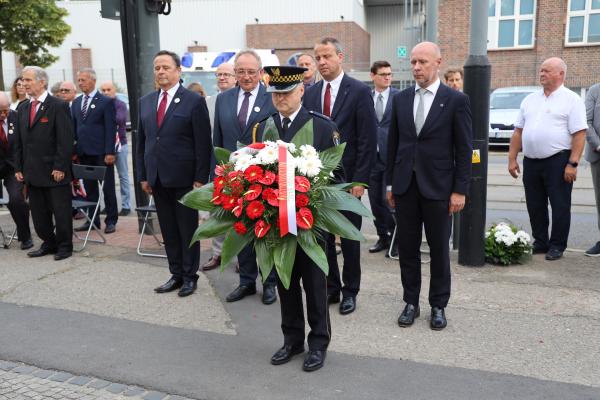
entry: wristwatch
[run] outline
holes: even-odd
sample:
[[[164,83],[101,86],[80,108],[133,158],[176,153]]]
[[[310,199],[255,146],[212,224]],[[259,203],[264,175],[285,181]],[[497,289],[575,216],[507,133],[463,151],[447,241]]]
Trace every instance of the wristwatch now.
[[[568,161],[567,164],[574,168],[577,168],[578,166],[578,162],[576,162]]]

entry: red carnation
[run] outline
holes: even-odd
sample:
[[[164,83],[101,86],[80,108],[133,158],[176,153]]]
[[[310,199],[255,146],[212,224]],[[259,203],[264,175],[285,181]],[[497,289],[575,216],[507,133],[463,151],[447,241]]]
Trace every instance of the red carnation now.
[[[262,178],[263,176],[263,172],[264,172],[262,168],[256,165],[252,165],[244,171],[244,175],[246,179],[250,182],[254,182]]]
[[[254,200],[247,205],[246,209],[246,213],[248,217],[252,219],[256,219],[260,217],[264,212],[264,206],[261,201],[255,200]]]
[[[254,231],[257,238],[261,238],[265,236],[268,232],[271,226],[271,225],[267,223],[264,220],[260,220],[255,224]]]
[[[259,184],[251,184],[249,188],[244,195],[244,199],[249,201],[254,200],[261,194],[262,190],[262,186]]]
[[[278,189],[267,188],[263,190],[262,194],[262,198],[267,201],[270,206],[276,207],[279,205],[278,196]]]
[[[266,145],[265,143],[253,143],[249,145],[246,147],[252,148],[250,149],[260,150],[267,146]]]
[[[224,168],[223,165],[216,165],[215,168],[215,175],[220,177],[223,176],[224,172]]]
[[[238,198],[236,206],[234,207],[232,211],[235,216],[239,218],[241,215],[243,211],[243,200],[242,198]]]
[[[276,174],[270,171],[265,171],[263,177],[259,179],[259,182],[267,186],[273,184],[274,181],[276,180],[277,176]]]
[[[307,230],[312,228],[314,222],[312,213],[309,208],[303,207],[299,209],[299,210],[296,214],[296,219],[297,225],[299,228]]]
[[[213,197],[211,201],[213,204],[218,205],[222,204],[223,199],[223,195],[220,189],[216,188],[215,189],[213,192]]]
[[[307,206],[309,203],[309,199],[307,195],[305,194],[297,194],[295,198],[296,206],[298,208]]]
[[[296,176],[295,179],[295,190],[299,192],[306,193],[310,188],[310,182],[306,177],[300,176]]]
[[[236,206],[238,202],[238,198],[233,196],[231,196],[223,195],[223,199],[222,206],[224,210],[232,210]]]
[[[240,220],[233,225],[234,229],[239,235],[243,235],[247,233],[247,228]]]

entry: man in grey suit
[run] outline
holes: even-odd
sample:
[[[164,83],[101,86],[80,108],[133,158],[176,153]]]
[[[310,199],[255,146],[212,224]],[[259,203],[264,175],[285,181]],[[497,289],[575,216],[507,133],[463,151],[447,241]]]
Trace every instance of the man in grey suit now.
[[[229,90],[219,95],[216,100],[213,136],[213,145],[233,151],[237,150],[237,143],[250,144],[253,140],[252,133],[255,126],[261,121],[276,112],[271,100],[271,96],[261,84],[262,66],[261,59],[254,50],[243,50],[237,54],[234,63],[234,69],[238,83],[238,87]],[[258,270],[255,252],[250,244],[238,256],[240,275],[240,285],[226,297],[226,301],[231,302],[240,300],[249,295],[256,293],[256,279],[258,275]],[[274,269],[263,285],[262,303],[271,304],[277,300],[275,288],[276,282]]]
[[[587,143],[584,157],[590,164],[590,166],[595,193],[597,211],[598,225],[600,231],[600,83],[594,85],[588,90],[585,101],[588,128],[586,137]],[[595,245],[586,251],[584,255],[595,257],[600,255],[600,240]]]

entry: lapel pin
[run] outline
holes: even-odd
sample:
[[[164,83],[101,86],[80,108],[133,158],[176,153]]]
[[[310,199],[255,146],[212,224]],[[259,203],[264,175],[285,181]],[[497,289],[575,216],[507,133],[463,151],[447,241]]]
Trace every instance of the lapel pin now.
[[[256,112],[256,113],[260,112],[260,107],[256,106],[255,108],[254,106],[254,112]]]
[[[174,101],[176,104],[180,102],[180,98],[175,98]]]
[[[440,103],[440,107],[444,107],[444,104],[442,103]]]
[[[45,110],[44,109],[44,106],[43,105],[40,107],[41,111]]]
[[[95,104],[93,104],[89,107],[92,109],[94,109],[96,107]]]
[[[13,129],[9,129],[8,132],[8,134],[13,134],[14,133]]]

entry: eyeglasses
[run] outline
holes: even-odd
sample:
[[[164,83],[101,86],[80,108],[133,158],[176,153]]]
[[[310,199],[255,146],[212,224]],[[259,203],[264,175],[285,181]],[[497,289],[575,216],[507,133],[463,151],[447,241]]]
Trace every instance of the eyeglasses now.
[[[229,73],[215,73],[215,77],[220,78],[225,77],[223,78],[233,77],[236,75]],[[242,73],[241,75],[243,75]]]
[[[390,77],[394,74],[390,73],[378,73],[375,75],[386,78],[389,77]]]
[[[69,93],[73,90],[69,89],[60,89],[59,92],[62,93]]]
[[[246,75],[251,76],[255,76],[258,72],[258,70],[252,70],[236,69],[235,72],[237,76],[244,76]]]

